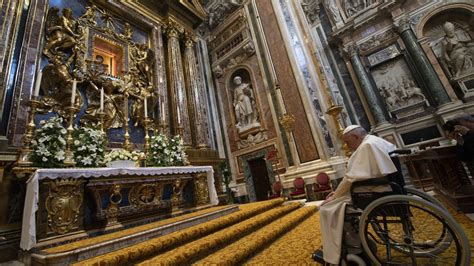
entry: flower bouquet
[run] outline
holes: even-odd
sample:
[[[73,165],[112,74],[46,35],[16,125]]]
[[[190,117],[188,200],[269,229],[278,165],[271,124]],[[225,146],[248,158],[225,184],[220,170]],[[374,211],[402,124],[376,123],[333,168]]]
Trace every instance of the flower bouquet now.
[[[169,139],[166,135],[162,134],[157,134],[159,135],[152,136],[150,140],[150,146],[147,152],[147,166],[182,166],[188,164],[187,156],[184,150],[183,141],[179,135]]]
[[[139,166],[139,160],[144,157],[144,153],[142,152],[136,151],[130,152],[126,150],[122,149],[115,149],[106,154],[104,160],[105,164],[109,167],[117,167],[115,168],[124,167],[134,167]]]
[[[104,158],[105,148],[106,142],[105,138],[101,134],[100,130],[88,127],[82,127],[80,128],[76,127],[73,133],[73,140],[74,138],[73,146],[74,158],[77,166],[82,167],[98,167],[102,165]]]
[[[62,167],[65,159],[66,141],[66,129],[62,126],[63,120],[59,117],[53,117],[46,121],[41,121],[40,123],[41,127],[35,130],[35,136],[31,143],[32,145],[32,149],[31,160],[34,166],[39,167],[47,168]]]

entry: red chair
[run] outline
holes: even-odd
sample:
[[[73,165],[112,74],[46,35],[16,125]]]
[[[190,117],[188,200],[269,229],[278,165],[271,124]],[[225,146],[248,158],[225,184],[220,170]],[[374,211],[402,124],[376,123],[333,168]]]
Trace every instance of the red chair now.
[[[294,179],[293,184],[295,189],[297,189],[294,192],[290,193],[290,198],[293,199],[306,199],[305,183],[303,178],[299,177],[298,177]]]
[[[273,199],[281,197],[282,188],[283,188],[281,183],[282,182],[278,181],[276,182],[272,185],[272,187],[274,192],[275,193],[270,196],[269,195],[269,199]]]
[[[330,179],[328,175],[324,172],[320,173],[314,178],[316,178],[316,182],[314,188],[314,192],[317,193],[316,196],[318,200],[320,199],[324,199],[326,195],[332,191],[332,189],[330,183]]]

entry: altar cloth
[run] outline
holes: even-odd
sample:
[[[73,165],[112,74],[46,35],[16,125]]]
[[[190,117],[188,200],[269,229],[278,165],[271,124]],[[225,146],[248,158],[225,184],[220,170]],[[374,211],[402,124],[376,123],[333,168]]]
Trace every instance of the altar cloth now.
[[[38,169],[27,181],[27,185],[22,223],[22,227],[20,248],[24,250],[30,250],[36,243],[36,223],[35,214],[38,209],[39,180],[47,178],[49,179],[66,178],[96,178],[120,175],[137,175],[141,176],[158,175],[205,173],[207,174],[207,179],[210,202],[213,205],[218,205],[218,200],[217,193],[214,184],[213,168],[210,166],[176,166],[174,167],[155,167],[111,168],[69,168],[47,169]]]

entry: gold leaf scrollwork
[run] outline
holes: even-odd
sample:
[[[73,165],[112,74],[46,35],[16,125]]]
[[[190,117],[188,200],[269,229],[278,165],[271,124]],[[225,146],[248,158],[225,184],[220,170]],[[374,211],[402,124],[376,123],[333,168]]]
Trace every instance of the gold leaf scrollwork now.
[[[207,174],[203,173],[199,174],[198,174],[195,180],[195,197],[196,203],[199,207],[199,205],[203,205],[209,202],[209,196],[207,182]]]
[[[59,179],[51,181],[49,193],[46,199],[45,205],[47,212],[48,227],[54,232],[58,234],[65,234],[78,225],[78,220],[83,198],[80,187],[84,181],[76,179]]]

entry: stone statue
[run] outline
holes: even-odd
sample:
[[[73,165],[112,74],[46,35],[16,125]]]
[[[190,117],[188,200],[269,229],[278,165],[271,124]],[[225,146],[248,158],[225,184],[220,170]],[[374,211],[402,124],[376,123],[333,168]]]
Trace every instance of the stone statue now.
[[[443,29],[445,33],[445,36],[442,43],[443,45],[443,56],[451,71],[454,77],[457,77],[465,71],[471,69],[473,66],[474,48],[474,44],[472,40],[466,41],[467,40],[462,40],[456,35],[454,23],[453,25],[451,22],[447,22],[443,25]]]
[[[236,119],[237,122],[236,127],[239,129],[246,127],[252,124],[257,122],[257,116],[254,104],[255,102],[253,96],[252,89],[248,83],[243,83],[240,76],[235,76],[233,80],[235,85],[234,92],[234,97],[233,102]]]
[[[400,98],[402,101],[413,98],[414,97],[418,97],[422,99],[423,100],[425,99],[425,95],[422,92],[420,88],[415,85],[414,81],[406,77],[403,77],[399,87],[400,89],[400,94],[401,94]]]

